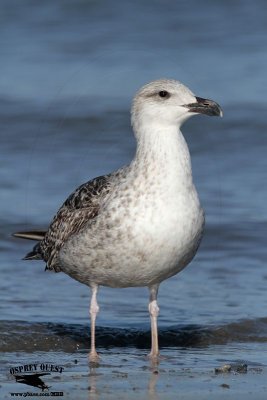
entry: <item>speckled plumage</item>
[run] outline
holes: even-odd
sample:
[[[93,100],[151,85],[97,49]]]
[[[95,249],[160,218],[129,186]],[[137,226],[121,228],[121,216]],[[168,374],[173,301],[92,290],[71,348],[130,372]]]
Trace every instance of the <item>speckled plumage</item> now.
[[[137,141],[136,155],[130,164],[110,174],[96,178],[80,186],[65,202],[57,213],[44,237],[25,258],[46,260],[47,268],[57,272],[62,271],[93,289],[91,306],[92,324],[92,355],[96,356],[94,344],[94,325],[97,312],[96,292],[98,285],[114,287],[145,286],[150,287],[150,311],[152,327],[152,356],[157,354],[156,320],[158,309],[156,301],[158,286],[164,280],[176,274],[192,260],[198,248],[203,233],[204,223],[204,216],[192,178],[191,163],[187,145],[179,128],[186,119],[197,113],[205,113],[209,115],[222,115],[218,105],[212,101],[194,97],[192,92],[178,81],[168,80],[158,80],[143,87],[134,98],[132,109],[132,125]]]
[[[25,258],[32,259],[43,259],[46,263],[46,269],[55,271],[60,273],[61,269],[58,256],[61,248],[68,239],[73,235],[80,232],[87,223],[97,217],[103,203],[114,186],[116,181],[121,180],[125,175],[126,169],[121,169],[111,174],[97,177],[81,185],[67,198],[54,217],[48,229],[43,238]]]
[[[73,192],[67,199],[57,213],[54,218],[43,240],[39,244],[38,248],[36,250],[47,263],[47,269],[53,270],[57,272],[61,271],[60,264],[58,258],[58,254],[62,246],[68,239],[72,235],[79,232],[86,223],[91,219],[96,217],[99,211],[101,200],[109,191],[109,183],[108,185],[109,176],[100,176],[82,185]]]

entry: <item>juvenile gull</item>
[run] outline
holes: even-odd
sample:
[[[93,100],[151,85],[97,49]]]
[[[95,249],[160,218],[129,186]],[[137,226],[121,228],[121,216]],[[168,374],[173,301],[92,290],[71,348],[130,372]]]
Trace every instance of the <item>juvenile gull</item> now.
[[[91,321],[91,342],[90,361],[97,361],[98,357],[95,346],[95,322],[99,308],[97,302],[97,292],[99,285],[122,288],[127,287],[147,286],[149,290],[149,310],[151,321],[151,357],[155,359],[159,355],[157,325],[158,310],[157,299],[158,288],[161,282],[181,271],[193,258],[199,246],[202,237],[204,225],[204,214],[192,178],[190,156],[186,142],[180,130],[181,125],[191,116],[199,113],[208,115],[221,116],[222,112],[218,104],[212,101],[197,97],[186,87],[178,81],[162,79],[147,84],[138,91],[133,101],[131,113],[131,122],[137,142],[136,153],[131,163],[112,173],[98,177],[78,187],[66,200],[55,216],[47,232],[17,232],[14,236],[38,240],[32,251],[26,255],[25,260],[43,259],[46,263],[46,269],[65,273],[80,282],[90,286],[92,292],[90,309]]]

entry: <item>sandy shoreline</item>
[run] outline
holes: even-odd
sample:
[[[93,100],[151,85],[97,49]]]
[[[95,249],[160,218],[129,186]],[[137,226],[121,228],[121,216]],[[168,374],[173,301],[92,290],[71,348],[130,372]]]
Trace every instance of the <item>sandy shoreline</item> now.
[[[89,367],[85,351],[72,354],[58,352],[15,353],[17,354],[5,353],[1,365],[1,399],[8,399],[16,397],[34,397],[24,393],[39,393],[38,397],[45,393],[46,398],[52,392],[61,392],[63,395],[56,398],[71,399],[90,399],[94,400],[137,399],[163,400],[174,399],[230,399],[267,399],[267,368],[258,365],[248,364],[247,372],[239,373],[233,371],[226,373],[215,374],[215,367],[202,366],[196,355],[195,360],[195,366],[185,367],[181,354],[168,355],[163,358],[158,366],[151,366],[144,353],[139,356],[129,348],[129,353],[123,352],[118,352],[114,350],[102,352],[100,365],[96,368]],[[34,361],[40,365],[48,364],[51,371],[51,364],[63,366],[63,373],[53,367],[50,374],[41,377],[49,389],[41,390],[40,388],[16,382],[9,372],[11,367],[28,364]],[[187,352],[184,350],[184,358],[187,358]],[[11,393],[21,393],[12,396]]]

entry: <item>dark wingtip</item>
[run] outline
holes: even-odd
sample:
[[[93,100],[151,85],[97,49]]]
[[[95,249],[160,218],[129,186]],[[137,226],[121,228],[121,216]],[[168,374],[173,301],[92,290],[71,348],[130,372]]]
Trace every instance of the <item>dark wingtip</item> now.
[[[36,251],[32,251],[28,253],[27,253],[25,257],[22,258],[22,260],[39,260],[41,259],[41,255],[40,254],[35,252]]]

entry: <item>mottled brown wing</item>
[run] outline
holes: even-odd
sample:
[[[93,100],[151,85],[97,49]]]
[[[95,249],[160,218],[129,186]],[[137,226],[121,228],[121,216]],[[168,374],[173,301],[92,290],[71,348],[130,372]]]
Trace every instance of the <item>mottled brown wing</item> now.
[[[43,240],[37,244],[29,255],[36,255],[36,258],[41,258],[47,263],[46,268],[58,272],[60,271],[60,267],[58,259],[58,254],[62,246],[70,236],[80,231],[90,219],[92,219],[96,217],[99,211],[101,201],[103,200],[110,190],[110,175],[98,177],[78,187],[67,199],[57,213],[54,218]]]

